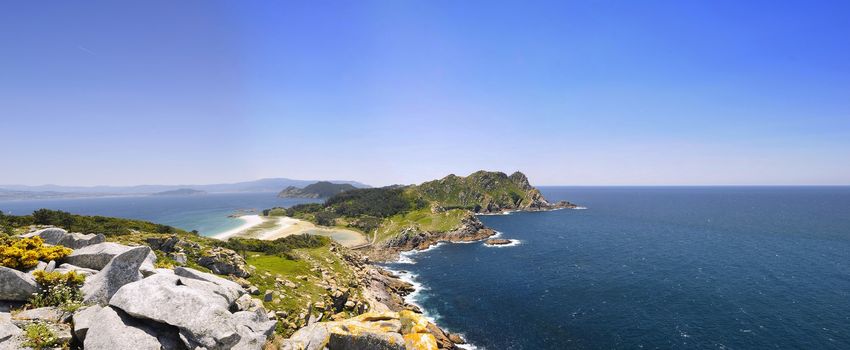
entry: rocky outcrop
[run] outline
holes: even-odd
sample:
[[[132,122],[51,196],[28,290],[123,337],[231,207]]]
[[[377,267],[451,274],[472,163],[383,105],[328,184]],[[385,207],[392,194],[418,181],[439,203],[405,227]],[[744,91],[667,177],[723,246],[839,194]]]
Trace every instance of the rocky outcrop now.
[[[0,300],[13,301],[27,301],[32,295],[38,291],[38,287],[35,280],[31,275],[6,267],[0,266]]]
[[[79,274],[83,275],[87,277],[91,276],[97,273],[98,271],[94,269],[85,268],[65,263],[63,263],[54,269],[55,272],[63,273],[67,273],[73,271]]]
[[[22,330],[16,326],[11,322],[11,318],[9,313],[0,312],[0,349],[4,349],[3,345],[11,345],[11,339],[21,334]]]
[[[92,277],[87,278],[81,290],[84,296],[84,302],[105,305],[117,291],[126,284],[140,280],[142,276],[139,270],[148,255],[151,251],[149,247],[134,247],[123,252],[117,255],[100,271]]]
[[[408,311],[399,312],[370,312],[347,320],[315,323],[297,331],[288,339],[283,342],[281,349],[303,349],[307,350],[318,349],[340,350],[355,349],[416,350],[435,350],[440,349],[435,336],[429,329],[430,323],[421,315]],[[455,349],[454,343],[448,343],[444,349]]]
[[[72,249],[76,249],[95,244],[105,242],[105,236],[101,234],[90,234],[70,233],[63,229],[59,228],[47,228],[20,236],[25,238],[29,237],[38,236],[42,238],[45,243],[53,245],[61,245]]]
[[[86,333],[84,341],[84,349],[89,350],[146,349],[183,349],[182,343],[177,336],[177,331],[174,327],[135,319],[129,316],[121,310],[113,307],[104,307],[94,316]]]
[[[209,349],[222,349],[234,346],[239,341],[236,326],[231,320],[232,316],[228,309],[230,303],[220,295],[208,292],[214,286],[210,283],[196,280],[196,288],[199,284],[208,283],[208,288],[199,289],[187,286],[185,279],[174,275],[158,274],[128,285],[117,292],[110,301],[110,305],[118,308],[137,318],[142,318],[176,326],[180,329],[180,336],[189,347],[202,346]]]
[[[220,288],[214,288],[216,294],[219,294],[227,300],[228,305],[233,303],[238,298],[245,293],[245,290],[238,284],[234,282],[217,276],[192,269],[183,267],[178,267],[173,270],[175,275],[201,281],[208,282]]]
[[[490,245],[506,245],[512,243],[512,241],[508,239],[488,239],[484,241],[485,244]]]
[[[208,349],[258,349],[274,330],[275,322],[268,319],[266,312],[261,306],[247,301],[245,308],[254,310],[233,312],[228,311],[238,298],[229,299],[228,296],[244,295],[244,289],[237,292],[228,289],[231,285],[215,280],[216,276],[205,276],[200,272],[183,268],[179,274],[196,276],[192,277],[164,274],[157,274],[122,287],[110,301],[110,305],[124,311],[132,317],[175,326],[179,331],[180,338],[188,348],[202,347]],[[202,277],[208,280],[199,279],[194,277]]]
[[[119,244],[110,242],[105,242],[88,246],[75,250],[69,255],[62,259],[62,262],[68,264],[79,267],[96,270],[101,270],[116,256],[134,248],[129,246]],[[145,258],[144,264],[146,268],[152,270],[157,256],[148,248],[148,254]]]
[[[207,268],[217,274],[226,275],[232,275],[244,278],[250,277],[244,258],[234,251],[229,249],[219,247],[215,247],[204,251],[202,255],[198,260],[198,264]]]
[[[387,261],[397,259],[399,252],[410,250],[422,250],[441,242],[465,242],[481,240],[494,235],[495,231],[485,226],[478,218],[471,214],[462,219],[460,226],[451,231],[445,232],[437,232],[421,231],[414,227],[409,227],[403,230],[401,233],[377,246],[369,252],[369,256],[376,260]]]
[[[79,342],[83,342],[92,323],[96,322],[95,316],[104,308],[97,305],[93,305],[77,310],[72,317],[73,323],[73,329],[74,335],[78,340]]]

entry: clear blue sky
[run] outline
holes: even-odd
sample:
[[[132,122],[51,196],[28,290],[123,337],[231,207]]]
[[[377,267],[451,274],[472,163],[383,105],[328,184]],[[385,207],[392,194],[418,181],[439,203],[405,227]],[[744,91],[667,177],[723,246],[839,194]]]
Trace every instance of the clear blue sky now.
[[[3,154],[0,183],[76,185],[227,182],[269,177],[353,179],[375,185],[418,182],[451,173],[466,174],[478,169],[524,170],[535,184],[591,185],[776,184],[850,184],[850,2],[846,1],[384,1],[43,1],[5,1],[0,6],[0,142]]]

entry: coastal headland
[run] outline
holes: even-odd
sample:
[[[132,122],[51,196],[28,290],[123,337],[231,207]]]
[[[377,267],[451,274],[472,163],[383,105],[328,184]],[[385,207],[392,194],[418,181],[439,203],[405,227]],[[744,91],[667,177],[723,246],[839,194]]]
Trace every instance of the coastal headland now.
[[[141,344],[164,348],[315,349],[457,349],[466,347],[463,335],[441,329],[407,298],[416,291],[416,285],[374,263],[399,260],[401,252],[426,249],[442,242],[470,242],[495,236],[475,215],[527,211],[540,211],[577,207],[569,202],[549,203],[519,171],[509,176],[503,173],[480,171],[465,177],[451,176],[418,185],[345,190],[323,202],[263,210],[261,215],[240,215],[243,225],[210,238],[168,226],[138,220],[84,216],[44,209],[25,216],[0,216],[3,243],[0,294],[0,345],[18,347],[33,343],[30,334],[50,334],[50,343],[38,346],[102,349]],[[60,278],[71,291],[58,297],[52,284]],[[205,324],[195,322],[201,314]]]

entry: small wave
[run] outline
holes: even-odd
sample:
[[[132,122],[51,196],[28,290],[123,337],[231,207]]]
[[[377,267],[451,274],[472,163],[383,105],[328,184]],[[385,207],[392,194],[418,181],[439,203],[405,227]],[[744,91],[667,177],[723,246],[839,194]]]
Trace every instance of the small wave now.
[[[570,209],[575,210],[586,210],[589,208],[581,206],[577,206],[573,208]]]
[[[425,249],[421,250],[412,250],[399,253],[399,259],[394,263],[403,264],[416,264],[414,257],[419,254],[433,250],[444,244],[443,242],[439,242],[433,245],[432,245]]]
[[[488,238],[498,238],[502,236],[503,234],[503,232],[499,231],[495,231],[496,233]]]

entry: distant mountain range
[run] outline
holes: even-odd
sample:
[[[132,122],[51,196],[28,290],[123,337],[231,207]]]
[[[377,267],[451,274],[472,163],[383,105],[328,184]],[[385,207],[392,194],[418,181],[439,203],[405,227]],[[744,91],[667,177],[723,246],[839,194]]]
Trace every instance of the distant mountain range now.
[[[198,185],[148,185],[126,186],[77,186],[43,185],[36,186],[20,185],[0,185],[0,199],[31,199],[108,196],[115,195],[140,195],[187,189],[212,193],[264,192],[272,192],[276,193],[289,186],[304,187],[317,182],[317,180],[299,180],[284,178],[270,178],[252,181],[233,183]],[[371,186],[355,181],[333,180],[328,182],[339,184],[348,184],[360,188],[367,188]]]

